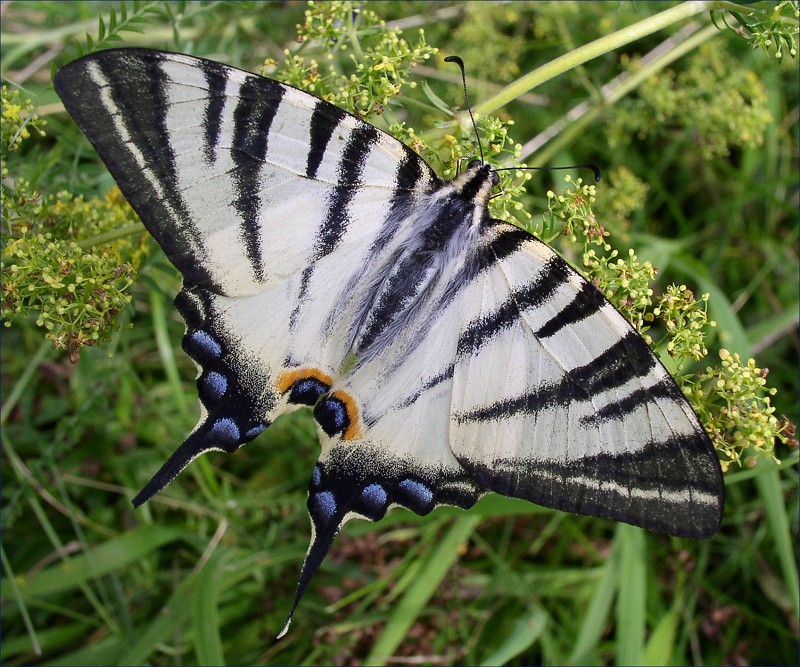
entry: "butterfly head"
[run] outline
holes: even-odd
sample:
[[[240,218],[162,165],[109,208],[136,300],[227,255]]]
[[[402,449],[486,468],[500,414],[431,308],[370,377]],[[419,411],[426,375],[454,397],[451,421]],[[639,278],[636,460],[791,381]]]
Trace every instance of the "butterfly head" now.
[[[493,188],[498,185],[500,180],[499,173],[496,169],[492,169],[489,165],[481,160],[477,159],[473,159],[468,163],[467,167],[467,171],[474,170],[478,168],[488,169],[489,173],[491,176],[491,182]]]
[[[499,176],[496,170],[486,163],[476,159],[469,162],[466,169],[454,179],[450,185],[456,197],[465,200],[473,205],[481,206],[486,204],[492,194],[492,191],[499,182]]]

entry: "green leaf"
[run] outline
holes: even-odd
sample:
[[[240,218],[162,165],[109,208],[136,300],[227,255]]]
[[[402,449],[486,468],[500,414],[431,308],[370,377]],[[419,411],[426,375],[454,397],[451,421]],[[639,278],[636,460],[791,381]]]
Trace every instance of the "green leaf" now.
[[[598,662],[598,645],[610,621],[610,612],[617,588],[618,576],[618,558],[613,554],[602,567],[600,577],[597,582],[593,594],[587,607],[574,646],[567,662],[573,665],[588,664]]]
[[[641,666],[653,666],[674,664],[673,656],[678,625],[680,618],[679,612],[681,596],[676,595],[673,606],[666,614],[662,616],[646,643],[642,658]]]
[[[421,83],[422,90],[428,99],[434,106],[448,115],[452,113],[452,108],[433,91],[427,81],[423,80]]]
[[[780,564],[785,586],[790,593],[795,617],[800,616],[800,583],[798,579],[796,544],[796,538],[793,539],[786,509],[778,471],[772,468],[755,477],[767,519],[767,524]],[[796,472],[794,476],[796,482]]]
[[[618,591],[616,642],[617,646],[616,665],[641,665],[645,635],[646,588],[647,589],[645,551],[645,538],[642,529],[621,522],[617,527],[615,537],[619,551]]]
[[[57,565],[49,567],[30,576],[18,575],[16,582],[20,593],[25,601],[73,589],[93,579],[137,563],[148,554],[171,542],[178,540],[186,536],[184,531],[156,525],[143,525],[88,550],[83,555],[66,559]],[[5,580],[0,583],[0,594],[7,601],[11,593],[11,583]]]
[[[212,556],[198,576],[195,600],[194,616],[193,620],[194,628],[194,642],[199,664],[204,665],[225,665],[223,653],[218,608],[220,593],[223,588],[223,571],[230,553],[217,551]]]

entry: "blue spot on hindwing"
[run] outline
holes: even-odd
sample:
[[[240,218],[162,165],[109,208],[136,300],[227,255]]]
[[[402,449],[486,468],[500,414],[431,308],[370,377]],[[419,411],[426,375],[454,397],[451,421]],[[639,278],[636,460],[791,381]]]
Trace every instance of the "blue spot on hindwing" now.
[[[222,418],[215,421],[211,429],[211,433],[220,441],[219,444],[227,449],[226,445],[239,445],[240,441],[240,432],[235,422],[229,418]]]
[[[218,400],[226,393],[228,384],[227,378],[223,375],[217,372],[212,371],[207,374],[203,380],[203,388],[207,398],[211,400]]]
[[[382,511],[385,507],[387,499],[387,493],[384,487],[377,483],[373,483],[365,487],[362,491],[361,498],[373,511]]]
[[[398,486],[409,498],[412,504],[411,508],[415,511],[422,510],[429,510],[433,497],[433,491],[425,485],[419,481],[407,478],[401,481]]]
[[[319,488],[321,483],[321,467],[318,463],[314,468],[312,472],[311,486],[315,489]]]
[[[320,397],[331,388],[328,384],[314,377],[309,377],[296,380],[291,387],[288,401],[294,404],[311,405],[315,405]]]
[[[245,435],[244,440],[249,442],[251,440],[255,438],[263,432],[264,432],[269,425],[261,423],[253,427],[248,430]]]
[[[211,357],[215,358],[220,356],[222,352],[222,347],[219,342],[214,339],[208,332],[199,330],[193,332],[190,336],[191,342],[201,351]]]
[[[343,401],[333,396],[329,396],[318,402],[312,414],[327,435],[333,437],[335,434],[344,432],[350,424],[350,418],[347,411],[347,408]]]
[[[334,494],[329,491],[324,491],[315,494],[313,498],[317,516],[323,523],[327,524],[335,516],[337,507]]]

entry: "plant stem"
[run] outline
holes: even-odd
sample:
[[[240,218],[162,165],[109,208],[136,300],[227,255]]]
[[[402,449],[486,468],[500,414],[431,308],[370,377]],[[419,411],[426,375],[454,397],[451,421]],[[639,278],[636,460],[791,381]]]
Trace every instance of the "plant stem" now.
[[[520,153],[522,162],[535,152],[538,163],[544,164],[576,135],[582,133],[597,117],[630,92],[635,89],[646,79],[717,35],[719,31],[713,26],[708,26],[684,37],[665,51],[663,43],[641,61],[641,68],[631,73],[625,72],[601,88],[601,104],[588,100],[575,107],[562,118],[525,144]],[[550,139],[555,139],[544,151],[538,152]],[[661,52],[654,59],[647,58],[656,51]]]
[[[81,249],[85,250],[129,236],[134,236],[138,234],[142,234],[144,230],[140,223],[132,223],[80,241],[76,243]]]
[[[701,13],[716,8],[718,3],[696,0],[678,5],[611,34],[593,41],[543,65],[510,84],[498,93],[475,107],[475,112],[481,114],[491,113],[548,80],[586,62],[667,27]]]

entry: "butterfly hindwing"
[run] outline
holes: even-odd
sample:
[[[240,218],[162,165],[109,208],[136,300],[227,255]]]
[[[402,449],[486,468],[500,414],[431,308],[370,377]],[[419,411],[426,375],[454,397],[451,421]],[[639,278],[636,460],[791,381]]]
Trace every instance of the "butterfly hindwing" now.
[[[232,451],[257,436],[281,413],[309,405],[317,422],[322,450],[310,480],[308,502],[313,531],[292,611],[344,522],[355,516],[376,521],[396,505],[424,515],[442,503],[467,508],[490,490],[563,510],[608,517],[676,535],[707,537],[718,530],[723,496],[720,468],[709,440],[681,392],[641,338],[603,296],[548,247],[522,229],[491,219],[486,205],[494,183],[487,165],[472,166],[450,183],[441,183],[424,161],[398,141],[331,104],[281,83],[199,58],[142,49],[119,49],[88,55],[62,69],[54,82],[66,108],[95,146],[126,197],[185,280],[175,303],[188,325],[182,346],[197,364],[202,417],[193,431],[133,501],[138,506],[169,483],[192,459],[210,449]]]

